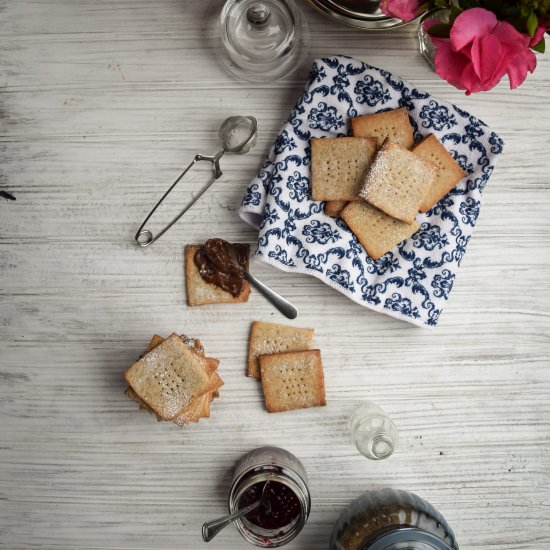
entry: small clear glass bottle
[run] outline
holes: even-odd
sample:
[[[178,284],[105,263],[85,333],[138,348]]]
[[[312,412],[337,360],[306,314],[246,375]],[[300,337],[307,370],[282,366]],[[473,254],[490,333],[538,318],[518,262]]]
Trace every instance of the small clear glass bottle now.
[[[253,487],[266,482],[279,483],[285,486],[285,491],[291,491],[294,501],[299,503],[299,513],[286,525],[273,529],[265,529],[248,520],[246,516],[235,521],[235,525],[245,540],[256,546],[266,548],[275,548],[285,545],[296,537],[306,524],[311,508],[311,500],[305,468],[298,458],[291,453],[281,448],[268,446],[255,449],[243,456],[236,465],[228,496],[228,503],[229,513],[237,512],[241,507],[239,503]]]
[[[363,456],[373,460],[377,460],[388,458],[397,447],[399,438],[396,426],[381,408],[371,402],[367,401],[355,410],[350,420],[350,429],[352,442]]]

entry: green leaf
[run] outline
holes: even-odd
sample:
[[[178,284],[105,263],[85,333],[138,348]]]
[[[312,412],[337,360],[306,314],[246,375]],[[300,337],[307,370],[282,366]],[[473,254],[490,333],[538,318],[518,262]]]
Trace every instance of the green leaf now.
[[[531,49],[540,53],[544,53],[545,51],[545,38],[543,37],[539,42],[532,46],[531,45]]]
[[[463,12],[462,7],[461,9],[458,5],[454,5],[454,3],[451,7],[450,16],[451,21],[454,21],[458,15]]]
[[[415,11],[417,13],[422,13],[427,10],[430,6],[430,3],[427,1],[418,6],[420,7],[418,7]]]
[[[532,9],[527,19],[526,25],[529,36],[533,37],[537,28],[538,24],[538,19],[536,15]]]
[[[448,38],[450,33],[451,25],[447,23],[438,23],[429,27],[427,32],[431,36],[438,38]]]

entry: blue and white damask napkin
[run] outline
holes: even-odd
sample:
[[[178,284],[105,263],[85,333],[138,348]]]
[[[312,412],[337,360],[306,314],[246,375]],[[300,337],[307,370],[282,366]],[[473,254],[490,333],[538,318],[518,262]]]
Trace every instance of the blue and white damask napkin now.
[[[281,130],[258,176],[250,183],[242,202],[239,216],[259,229],[259,240],[255,254],[258,259],[286,271],[295,271],[315,276],[362,305],[422,326],[435,326],[454,283],[457,271],[479,214],[481,194],[493,170],[496,157],[502,153],[503,143],[499,136],[478,119],[452,104],[436,99],[385,71],[347,57],[340,56],[315,60],[304,93]],[[372,260],[343,221],[323,214],[323,202],[310,200],[310,137],[334,137],[350,135],[349,118],[356,116],[403,107],[408,108],[416,140],[433,132],[467,173],[467,177],[430,211],[417,217],[420,230],[377,261]]]

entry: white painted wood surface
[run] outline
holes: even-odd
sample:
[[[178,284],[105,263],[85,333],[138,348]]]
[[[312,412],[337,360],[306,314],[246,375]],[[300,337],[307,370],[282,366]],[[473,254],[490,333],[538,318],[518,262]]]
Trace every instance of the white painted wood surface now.
[[[256,292],[247,304],[188,309],[184,301],[182,245],[215,236],[253,243],[256,234],[236,217],[240,198],[302,88],[306,70],[284,82],[249,85],[235,82],[219,68],[208,34],[221,3],[178,0],[0,0],[0,188],[16,196],[16,202],[0,199],[0,547],[8,549],[201,549],[200,523],[222,514],[233,465],[240,455],[261,444],[278,444],[300,456],[309,474],[314,504],[308,525],[288,550],[324,549],[336,518],[349,501],[370,488],[386,486],[411,490],[428,499],[446,515],[464,549],[550,549],[549,501],[550,417],[550,157],[550,55],[538,56],[538,69],[513,93],[504,84],[488,93],[467,97],[437,78],[416,52],[415,28],[377,34],[337,27],[303,4],[309,24],[308,61],[323,54],[346,53],[391,71],[442,98],[456,102],[501,132],[507,148],[486,190],[480,219],[447,307],[436,331],[423,330],[358,306],[312,277],[282,273],[263,265],[254,265],[254,272],[301,308],[297,326],[313,326],[324,357],[328,407],[275,415],[265,413],[259,384],[244,376],[248,331],[252,319],[284,321]],[[144,349],[152,333],[166,334],[177,330],[201,338],[209,354],[221,359],[220,372],[226,384],[207,421],[181,429],[143,414],[123,394],[122,373]],[[135,247],[132,236],[151,206],[195,152],[214,151],[218,124],[229,114],[254,114],[262,128],[257,148],[246,157],[223,158],[224,178],[161,240],[148,250]],[[388,460],[375,463],[360,457],[349,443],[346,422],[356,403],[370,398],[385,408],[400,427],[401,448]],[[234,550],[249,547],[231,527],[207,547]]]

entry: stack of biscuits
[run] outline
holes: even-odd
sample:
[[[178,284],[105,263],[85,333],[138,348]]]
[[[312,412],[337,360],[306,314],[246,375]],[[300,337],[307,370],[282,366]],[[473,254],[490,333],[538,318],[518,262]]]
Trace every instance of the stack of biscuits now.
[[[219,395],[218,390],[224,384],[216,370],[219,364],[217,359],[207,357],[199,340],[173,334],[165,339],[155,334],[152,339],[144,355],[125,372],[124,377],[129,385],[125,394],[140,405],[140,409],[155,414],[158,421],[169,421],[181,426],[210,416],[210,402]]]
[[[325,212],[331,216],[339,216],[345,221],[372,259],[377,260],[403,240],[412,236],[420,227],[415,219],[418,212],[426,212],[441,200],[466,174],[435,136],[430,134],[415,144],[412,128],[406,107],[394,110],[351,118],[352,137],[336,138],[311,138],[311,199],[325,201]]]
[[[252,325],[249,344],[247,375],[261,380],[267,412],[279,412],[326,405],[323,368],[320,351],[311,347],[314,330],[264,322],[255,321]]]

